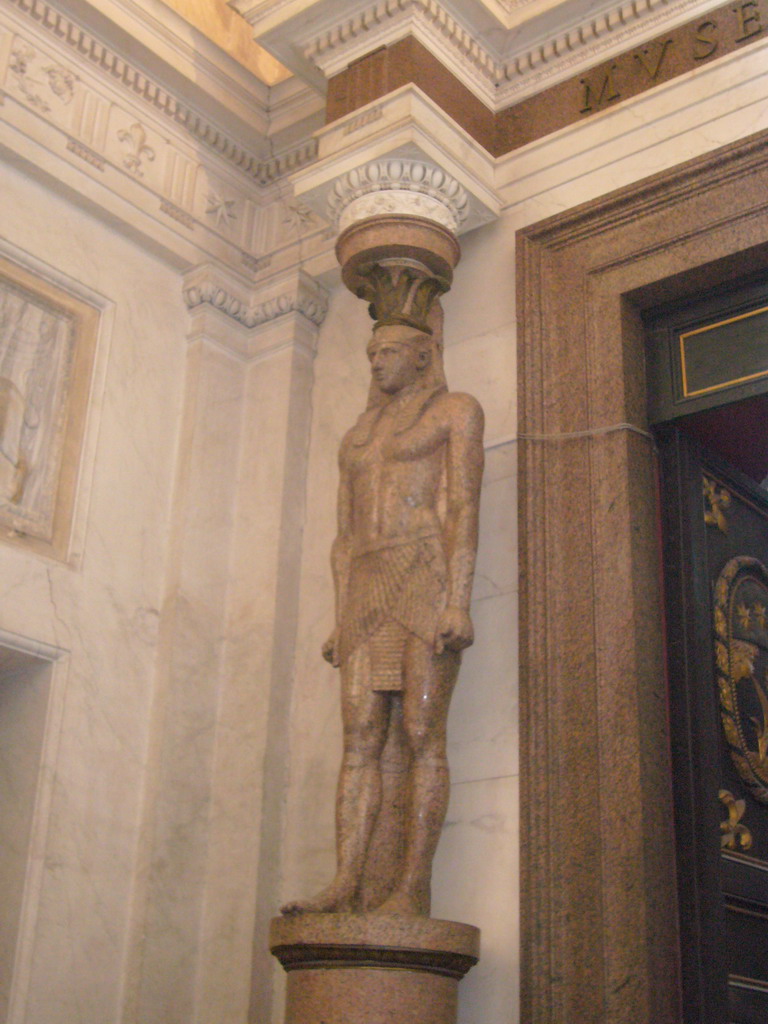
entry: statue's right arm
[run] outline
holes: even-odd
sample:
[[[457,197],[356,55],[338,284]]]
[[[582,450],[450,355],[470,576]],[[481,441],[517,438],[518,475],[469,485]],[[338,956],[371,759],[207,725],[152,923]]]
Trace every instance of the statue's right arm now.
[[[337,535],[331,548],[331,562],[335,594],[335,628],[323,647],[323,656],[335,667],[339,666],[337,646],[337,637],[343,620],[350,564],[352,531],[352,493],[348,473],[340,459],[340,478],[337,507]]]

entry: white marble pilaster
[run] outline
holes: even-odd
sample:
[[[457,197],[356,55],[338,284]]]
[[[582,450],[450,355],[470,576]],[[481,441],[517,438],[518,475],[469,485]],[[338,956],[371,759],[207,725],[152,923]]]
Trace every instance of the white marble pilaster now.
[[[275,841],[280,821],[263,821],[264,814],[279,818],[279,805],[262,807],[262,770],[265,748],[282,721],[278,698],[285,681],[273,677],[276,646],[292,645],[296,572],[290,568],[300,557],[303,480],[315,334],[324,309],[323,292],[298,269],[254,295],[247,281],[214,265],[192,270],[184,282],[184,295],[190,314],[185,397],[171,538],[172,555],[161,649],[152,773],[156,780],[151,797],[145,848],[143,911],[136,916],[136,932],[144,935],[134,971],[138,974],[133,1019],[178,1022],[246,1019],[250,995],[250,966],[263,846]]]
[[[222,683],[222,661],[226,635],[227,568],[232,536],[232,512],[243,390],[243,376],[240,358],[200,335],[188,343],[185,394],[170,541],[172,546],[160,642],[156,720],[150,770],[153,783],[148,816],[145,910],[138,923],[143,940],[135,1020],[163,1020],[174,1024],[193,1019],[196,975],[200,952],[199,931],[207,863],[219,694]]]
[[[283,853],[281,847],[288,764],[288,720],[292,691],[305,508],[305,490],[317,333],[325,308],[324,293],[303,273],[296,272],[273,283],[272,293],[261,302],[278,314],[251,329],[255,354],[246,366],[233,540],[229,568],[228,640],[223,661],[226,686],[221,693],[212,803],[212,829],[207,876],[218,881],[207,893],[202,924],[198,1006],[199,1021],[246,1019],[250,1001],[252,1019],[265,1020],[271,964],[266,944],[267,925],[274,911]],[[229,956],[236,964],[253,964],[252,976],[222,969]]]

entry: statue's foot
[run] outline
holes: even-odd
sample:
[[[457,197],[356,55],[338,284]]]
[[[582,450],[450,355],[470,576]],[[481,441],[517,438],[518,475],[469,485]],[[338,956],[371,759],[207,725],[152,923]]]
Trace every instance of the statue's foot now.
[[[395,890],[386,900],[373,911],[374,914],[401,916],[418,915],[424,914],[425,912],[420,905],[420,901],[413,895],[405,891],[399,890]]]
[[[286,916],[297,915],[307,913],[339,913],[351,911],[356,887],[336,880],[329,886],[314,897],[302,900],[291,901],[281,907],[281,913]]]

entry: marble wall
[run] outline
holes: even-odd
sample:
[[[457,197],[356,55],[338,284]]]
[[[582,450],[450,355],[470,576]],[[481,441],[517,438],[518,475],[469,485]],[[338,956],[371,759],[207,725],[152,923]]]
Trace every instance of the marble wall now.
[[[284,798],[285,737],[296,626],[313,361],[323,290],[294,274],[279,280],[273,317],[249,329],[217,309],[191,316],[182,302],[187,277],[26,175],[4,168],[2,256],[97,309],[99,328],[69,549],[58,559],[25,549],[16,536],[0,547],[0,668],[5,735],[24,745],[25,757],[0,762],[0,783],[20,791],[35,812],[15,801],[5,816],[29,833],[28,844],[0,866],[0,881],[20,904],[18,928],[3,930],[0,941],[17,950],[15,965],[0,976],[11,1022],[242,1022],[261,997],[250,969],[257,906],[274,912],[273,876],[281,856],[280,832],[270,827]],[[27,685],[15,671],[16,658],[33,666]]]
[[[99,328],[69,557],[63,561],[0,542],[0,644],[51,667],[42,698],[45,714],[8,1019],[13,1024],[183,1024],[279,1024],[283,976],[266,951],[266,927],[281,900],[310,891],[327,881],[334,867],[333,799],[341,745],[337,675],[319,656],[333,617],[329,551],[335,528],[336,453],[341,436],[365,404],[368,370],[364,347],[371,326],[363,303],[333,283],[329,312],[319,333],[293,312],[253,356],[228,348],[225,333],[189,337],[181,271],[70,200],[69,194],[3,166],[1,253],[99,310]],[[518,862],[515,230],[768,126],[765,45],[757,45],[502,158],[496,172],[506,211],[500,220],[464,236],[454,287],[445,300],[446,369],[451,388],[472,392],[486,408],[486,463],[473,611],[477,638],[464,663],[450,718],[451,803],[434,870],[434,915],[477,924],[483,931],[483,959],[461,985],[460,1023],[513,1024],[518,1020]]]
[[[171,505],[183,394],[185,358],[184,313],[176,274],[81,210],[6,165],[1,192],[4,255],[93,304],[101,313],[70,552],[66,561],[30,554],[20,547],[0,544],[0,636],[4,646],[47,658],[52,664],[9,1015],[9,1021],[119,1020],[134,905],[158,667],[158,637],[167,591]]]

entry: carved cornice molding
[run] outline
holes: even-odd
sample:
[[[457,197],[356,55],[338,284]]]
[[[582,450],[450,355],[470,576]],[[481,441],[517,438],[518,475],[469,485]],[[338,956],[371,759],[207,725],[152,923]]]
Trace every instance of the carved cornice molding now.
[[[580,21],[565,31],[549,32],[532,46],[524,48],[501,61],[495,109],[502,109],[596,64],[633,45],[651,37],[715,6],[712,0],[627,0]]]
[[[317,141],[314,137],[303,141],[295,146],[267,160],[261,161],[256,179],[260,185],[268,185],[312,162],[317,154]]]
[[[248,318],[248,307],[247,302],[230,291],[219,283],[208,280],[197,284],[185,285],[182,292],[185,304],[190,311],[206,305],[218,310],[226,316],[245,326],[249,326],[246,322]]]
[[[317,327],[324,322],[328,306],[327,294],[318,287],[308,288],[305,279],[300,279],[298,290],[294,289],[251,307],[245,322],[247,326],[259,326],[281,317],[287,313],[298,312]]]
[[[55,39],[57,46],[69,49],[77,63],[86,62],[124,90],[132,98],[137,98],[145,103],[157,114],[188,134],[193,141],[203,145],[234,168],[260,185],[265,185],[313,160],[317,151],[312,139],[287,148],[284,152],[264,158],[210,119],[204,116],[135,64],[45,0],[8,0],[9,4]]]
[[[309,41],[303,48],[304,56],[321,68],[328,77],[339,72],[356,58],[349,56],[351,47],[360,50],[359,56],[383,44],[383,39],[389,42],[410,32],[418,34],[421,27],[429,29],[431,41],[435,43],[435,33],[449,43],[461,57],[490,81],[498,81],[502,73],[502,63],[477,40],[436,0],[380,0]],[[376,41],[372,47],[371,40],[375,37]]]
[[[21,162],[41,170],[55,181],[65,180],[114,222],[124,223],[157,246],[183,267],[210,259],[228,266],[235,272],[281,272],[301,260],[326,252],[332,261],[331,241],[323,237],[328,224],[296,202],[286,176],[314,162],[318,143],[304,131],[290,133],[290,144],[265,159],[181,101],[181,83],[176,97],[44,0],[13,0],[0,10],[0,80],[3,84],[0,126],[4,143]],[[280,101],[296,109],[307,88],[296,82],[279,90]],[[253,143],[267,144],[257,134]],[[41,163],[41,149],[49,155]]]
[[[717,5],[710,0],[624,0],[597,5],[568,0],[548,4],[534,0],[483,2],[470,6],[461,0],[380,0],[352,9],[337,0],[319,0],[311,5],[303,4],[300,14],[293,14],[290,3],[265,4],[256,0],[229,0],[253,25],[257,39],[297,73],[312,81],[338,74],[359,58],[411,34],[420,41],[468,88],[495,112],[597,63],[619,51]]]
[[[343,231],[354,222],[382,214],[401,214],[419,216],[435,221],[456,234],[467,217],[469,206],[469,195],[458,181],[438,166],[422,161],[392,158],[372,162],[350,171],[336,181],[330,193],[328,202],[331,215],[338,230]]]
[[[279,279],[255,293],[249,284],[218,267],[204,265],[189,272],[184,278],[183,297],[188,310],[202,312],[206,307],[217,311],[248,330],[261,326],[291,313],[298,313],[316,327],[321,325],[326,315],[328,302],[326,291],[306,273],[300,271]],[[272,293],[265,299],[260,298],[265,292]]]

